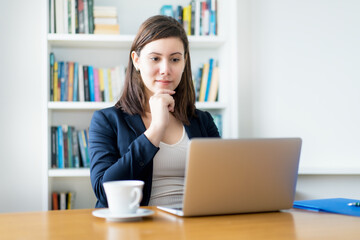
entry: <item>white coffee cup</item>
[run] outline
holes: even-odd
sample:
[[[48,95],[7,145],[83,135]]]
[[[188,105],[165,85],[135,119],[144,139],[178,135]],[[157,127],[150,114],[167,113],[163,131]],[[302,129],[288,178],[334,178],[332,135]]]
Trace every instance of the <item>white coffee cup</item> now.
[[[105,191],[107,199],[109,211],[113,214],[119,215],[124,214],[129,214],[136,213],[139,207],[139,205],[142,199],[142,189],[144,185],[144,182],[139,180],[124,180],[122,181],[114,181],[104,182],[103,184]]]

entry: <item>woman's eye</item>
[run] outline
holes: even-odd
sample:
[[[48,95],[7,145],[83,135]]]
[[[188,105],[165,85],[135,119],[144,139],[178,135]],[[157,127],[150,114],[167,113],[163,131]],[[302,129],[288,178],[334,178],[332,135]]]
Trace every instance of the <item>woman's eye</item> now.
[[[156,61],[160,60],[159,59],[158,57],[152,57],[151,60]]]
[[[173,58],[172,60],[173,62],[177,62],[181,60],[178,58]]]

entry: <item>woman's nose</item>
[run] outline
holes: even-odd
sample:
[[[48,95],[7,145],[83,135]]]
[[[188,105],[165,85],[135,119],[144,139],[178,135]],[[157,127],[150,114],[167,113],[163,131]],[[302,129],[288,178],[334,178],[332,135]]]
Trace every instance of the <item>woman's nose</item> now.
[[[168,75],[170,71],[170,66],[168,62],[169,61],[162,61],[160,67],[160,74],[163,75]]]

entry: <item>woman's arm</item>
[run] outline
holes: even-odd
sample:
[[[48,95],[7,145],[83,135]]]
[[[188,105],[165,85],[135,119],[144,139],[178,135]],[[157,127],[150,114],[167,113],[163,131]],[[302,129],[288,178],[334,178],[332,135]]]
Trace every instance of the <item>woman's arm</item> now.
[[[144,134],[138,136],[127,126],[125,122],[119,119],[119,114],[113,114],[110,118],[101,111],[96,111],[92,118],[89,130],[89,150],[91,162],[90,167],[90,176],[93,189],[96,196],[102,205],[107,206],[106,196],[103,187],[103,182],[117,180],[122,180],[141,179],[142,172],[145,170],[158,150],[159,149],[149,141]]]

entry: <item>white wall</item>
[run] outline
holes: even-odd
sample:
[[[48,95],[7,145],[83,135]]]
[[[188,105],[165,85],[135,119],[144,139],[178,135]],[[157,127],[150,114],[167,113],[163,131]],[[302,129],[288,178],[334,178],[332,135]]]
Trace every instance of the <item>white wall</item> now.
[[[301,1],[289,0],[253,0],[251,6],[251,26],[252,52],[251,56],[252,68],[252,130],[254,136],[272,137],[277,136],[298,136],[303,138],[302,160],[300,164],[300,171],[304,170],[329,171],[334,172],[339,171],[360,173],[360,105],[360,50],[359,43],[360,35],[359,20],[360,1],[355,0],[305,0]]]
[[[243,114],[240,136],[265,137],[299,136],[303,138],[303,146],[300,164],[300,172],[324,173],[326,175],[301,174],[298,179],[296,199],[336,197],[360,198],[359,186],[360,182],[360,110],[359,106],[360,100],[360,50],[359,46],[360,32],[359,24],[360,20],[360,2],[356,0],[305,0],[301,1],[291,0],[243,0],[238,12],[244,11],[241,7],[248,9],[249,14],[243,22],[247,22],[249,26],[247,50],[239,52],[240,58],[245,53],[250,72],[241,77],[244,89],[240,89],[240,93],[245,93],[247,97],[244,111],[240,109]],[[354,173],[350,175],[335,175],[325,173],[331,173]]]
[[[25,211],[41,210],[41,126],[42,122],[41,115],[41,91],[40,50],[41,30],[40,11],[41,7],[40,0],[24,1],[2,1],[0,9],[0,105],[1,113],[0,126],[0,212]]]

